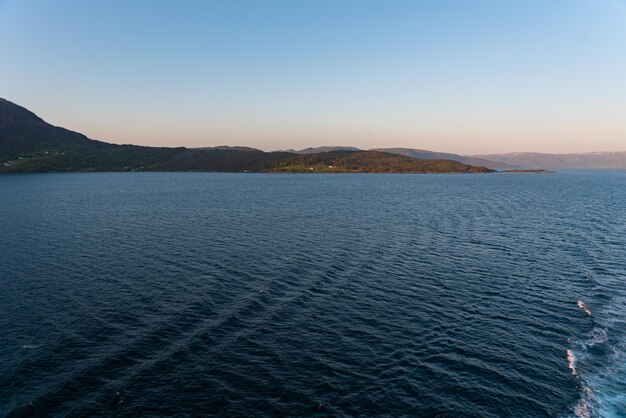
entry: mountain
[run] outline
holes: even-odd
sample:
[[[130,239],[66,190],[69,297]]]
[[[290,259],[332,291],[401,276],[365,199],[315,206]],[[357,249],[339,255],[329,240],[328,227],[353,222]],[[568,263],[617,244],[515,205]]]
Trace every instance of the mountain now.
[[[422,159],[444,159],[456,161],[466,164],[482,166],[493,169],[500,169],[513,168],[516,166],[505,162],[481,158],[471,157],[448,153],[443,153],[417,149],[401,148],[378,148],[372,150],[408,156],[413,158]]]
[[[320,147],[310,147],[300,150],[286,150],[289,152],[299,154],[310,154],[326,152],[337,151],[361,151],[360,149],[355,147],[349,146],[322,146]]]
[[[255,148],[242,146],[234,146],[223,145],[219,146],[209,147],[194,148],[192,149],[203,150],[227,150],[246,151],[262,151],[260,150]]]
[[[0,98],[0,172],[63,171],[123,171],[139,166],[149,169],[158,167],[159,163],[183,151],[185,148],[161,148],[111,144],[90,139],[82,134],[49,124],[30,111],[9,101]]]
[[[0,159],[7,159],[19,156],[24,153],[40,151],[46,149],[56,149],[70,147],[74,148],[89,147],[97,147],[103,144],[92,140],[81,134],[50,125],[28,110],[4,99],[0,98]]]
[[[286,152],[265,152],[251,148],[222,146],[202,149],[145,147],[133,145],[120,145],[92,140],[82,134],[51,125],[28,110],[4,99],[0,99],[0,172],[98,171],[209,171],[232,172],[305,172],[440,173],[483,173],[493,171],[486,168],[461,163],[449,160],[421,160],[401,155],[375,151],[347,150],[343,149],[301,154]]]
[[[626,152],[604,152],[561,154],[533,153],[526,152],[522,153],[493,154],[485,155],[478,155],[473,157],[492,160],[521,167],[534,168],[555,168],[565,169],[569,168],[610,169],[622,169],[626,168]]]

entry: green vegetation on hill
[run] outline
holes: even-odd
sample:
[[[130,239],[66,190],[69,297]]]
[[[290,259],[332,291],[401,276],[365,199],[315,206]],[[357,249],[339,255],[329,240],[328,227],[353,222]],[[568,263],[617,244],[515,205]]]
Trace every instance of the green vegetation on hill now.
[[[493,170],[449,160],[429,160],[417,159],[402,155],[376,151],[342,150],[304,154],[295,154],[287,152],[268,152],[242,147],[220,147],[195,149],[146,147],[131,145],[118,145],[92,140],[81,134],[50,125],[31,112],[6,100],[0,99],[0,172],[38,172],[105,171],[196,171],[219,172],[279,172],[294,173],[306,172],[327,173],[485,173]]]
[[[219,171],[242,172],[338,172],[408,173],[491,172],[489,169],[467,165],[453,161],[445,160],[419,160],[403,156],[373,151],[338,151],[310,154],[295,154],[284,152],[241,151],[218,149],[201,151],[195,150],[187,150],[164,162],[157,169],[165,171]]]

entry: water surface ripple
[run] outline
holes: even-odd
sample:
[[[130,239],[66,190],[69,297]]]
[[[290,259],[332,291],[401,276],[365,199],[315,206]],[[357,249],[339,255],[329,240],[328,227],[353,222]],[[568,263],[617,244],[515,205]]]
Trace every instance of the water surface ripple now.
[[[279,175],[182,173],[0,175],[0,414],[11,416],[152,416],[160,415],[281,416],[285,415],[491,417],[626,416],[626,171],[576,172],[547,175]]]

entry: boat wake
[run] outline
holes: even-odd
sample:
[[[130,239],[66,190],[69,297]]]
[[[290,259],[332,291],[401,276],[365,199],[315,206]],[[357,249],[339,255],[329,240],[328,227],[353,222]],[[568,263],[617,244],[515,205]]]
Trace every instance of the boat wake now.
[[[571,348],[566,353],[568,364],[573,376],[577,379],[581,393],[580,399],[572,411],[574,416],[580,418],[605,417],[609,418],[626,416],[626,335],[624,331],[626,327],[626,297],[621,297],[613,300],[606,308],[599,312],[593,326],[585,338],[574,342]],[[577,305],[590,317],[592,313],[580,299]]]

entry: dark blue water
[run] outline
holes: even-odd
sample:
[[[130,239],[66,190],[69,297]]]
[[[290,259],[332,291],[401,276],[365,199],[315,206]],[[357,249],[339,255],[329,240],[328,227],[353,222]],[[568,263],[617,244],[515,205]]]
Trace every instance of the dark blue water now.
[[[10,416],[134,416],[215,414],[224,416],[351,415],[500,417],[505,416],[626,416],[626,173],[601,171],[535,175],[284,175],[160,173],[0,175],[0,413]]]

